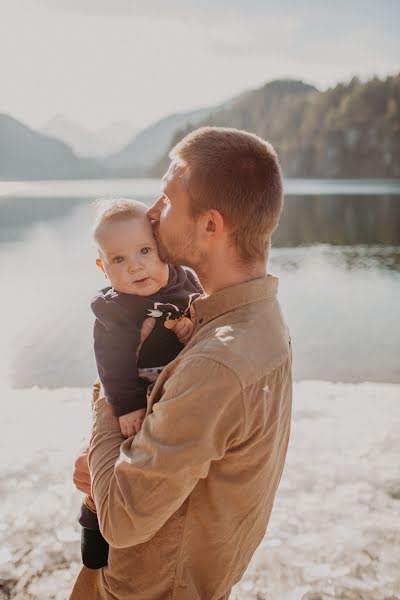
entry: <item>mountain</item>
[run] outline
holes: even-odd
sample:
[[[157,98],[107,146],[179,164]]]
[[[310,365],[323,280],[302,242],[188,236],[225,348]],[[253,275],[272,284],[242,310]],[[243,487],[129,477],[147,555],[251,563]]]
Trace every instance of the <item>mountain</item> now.
[[[357,77],[322,92],[300,81],[288,80],[272,81],[255,90],[248,91],[217,106],[168,116],[137,134],[122,150],[103,159],[83,158],[64,142],[35,131],[7,115],[0,114],[0,179],[55,179],[160,176],[169,165],[168,150],[191,130],[202,125],[216,125],[245,129],[271,141],[279,155],[285,176],[295,177],[338,178],[400,178],[400,74],[383,79],[375,78],[362,83]],[[76,133],[75,143],[83,144],[84,129],[59,118],[46,126],[46,131],[51,131],[65,137],[67,131]],[[99,132],[110,140],[122,139],[128,127],[125,123],[116,123],[107,131]],[[98,141],[96,151],[101,147]]]
[[[110,156],[105,160],[110,169],[115,170],[116,174],[122,177],[137,176],[145,176],[154,163],[166,152],[170,145],[174,135],[177,130],[190,125],[194,126],[203,119],[204,119],[211,109],[200,109],[195,111],[170,115],[160,120],[138,133],[121,151]]]
[[[286,80],[273,81],[232,101],[229,106],[210,112],[207,117],[195,126],[212,125],[240,128],[255,133],[268,140],[273,144],[280,158],[284,174],[291,177],[349,178],[400,177],[400,74],[382,80],[374,78],[364,83],[355,77],[348,83],[342,83],[323,92],[300,81]],[[167,151],[151,170],[152,176],[158,176],[164,172],[169,162]],[[181,139],[194,127],[186,127],[177,132],[170,145],[171,147]]]
[[[136,132],[132,125],[126,122],[116,122],[98,131],[92,131],[71,120],[66,118],[61,115],[57,115],[47,122],[39,131],[48,136],[57,138],[69,145],[76,154],[81,157],[103,157],[118,151],[125,146]]]
[[[96,161],[81,159],[63,142],[41,134],[35,131],[11,117],[0,113],[0,179],[9,180],[91,178],[108,176],[107,170]]]
[[[119,122],[114,122],[98,131],[98,137],[104,141],[104,150],[102,155],[105,156],[119,152],[123,148],[128,144],[133,137],[137,135],[138,129],[131,124],[125,121],[117,121]]]

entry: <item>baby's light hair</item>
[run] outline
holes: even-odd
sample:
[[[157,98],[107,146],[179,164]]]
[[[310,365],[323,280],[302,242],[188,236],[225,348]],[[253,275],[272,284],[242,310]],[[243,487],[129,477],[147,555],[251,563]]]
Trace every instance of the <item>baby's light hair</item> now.
[[[96,213],[93,231],[93,237],[98,244],[101,230],[108,224],[124,221],[133,218],[142,218],[145,214],[148,208],[144,203],[130,199],[124,198],[116,198],[112,199],[99,199],[94,202]]]

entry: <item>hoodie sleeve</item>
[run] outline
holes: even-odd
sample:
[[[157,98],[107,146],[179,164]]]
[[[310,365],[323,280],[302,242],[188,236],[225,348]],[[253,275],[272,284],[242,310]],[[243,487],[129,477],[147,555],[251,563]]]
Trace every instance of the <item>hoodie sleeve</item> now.
[[[134,319],[127,309],[120,304],[116,299],[107,298],[105,294],[98,294],[91,303],[91,307],[96,318],[94,326],[94,349],[98,372],[108,402],[113,408],[114,416],[120,416],[141,408],[146,408],[146,395],[148,383],[139,377],[136,354],[140,343],[140,332]]]
[[[198,291],[200,295],[204,295],[204,291],[199,281],[195,272],[191,269],[187,267],[184,267],[187,277],[191,284],[195,287],[196,291]]]

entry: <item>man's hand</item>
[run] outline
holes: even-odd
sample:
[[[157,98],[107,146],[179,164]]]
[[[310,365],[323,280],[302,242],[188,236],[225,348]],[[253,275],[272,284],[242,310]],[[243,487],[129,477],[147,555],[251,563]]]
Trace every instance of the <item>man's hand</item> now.
[[[119,417],[119,422],[122,435],[127,438],[132,436],[139,432],[141,428],[145,416],[146,410],[144,409],[140,409],[126,414]]]
[[[89,495],[91,494],[91,481],[89,469],[88,458],[89,448],[87,448],[79,454],[75,462],[75,467],[73,475],[73,481],[77,489]]]
[[[194,324],[192,322],[188,317],[183,316],[178,320],[177,320],[175,326],[174,324],[173,330],[182,344],[185,345],[189,342],[194,328]]]

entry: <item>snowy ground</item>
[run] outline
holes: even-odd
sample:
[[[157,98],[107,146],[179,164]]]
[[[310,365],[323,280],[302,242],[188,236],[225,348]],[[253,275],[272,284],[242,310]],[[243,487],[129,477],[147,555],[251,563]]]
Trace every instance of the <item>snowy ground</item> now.
[[[325,600],[336,598],[343,600],[400,600],[400,385],[370,384],[349,385],[318,382],[302,382],[295,385],[293,428],[287,463],[270,524],[269,532],[240,583],[233,589],[232,600]],[[80,499],[71,482],[74,455],[89,427],[89,394],[87,389],[34,390],[5,391],[0,409],[0,599],[37,600],[65,600],[79,567],[79,529],[75,519]]]

